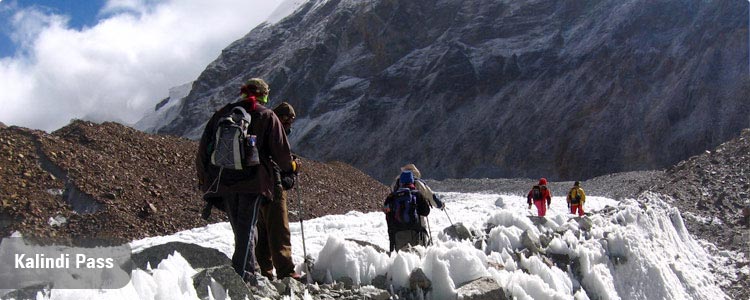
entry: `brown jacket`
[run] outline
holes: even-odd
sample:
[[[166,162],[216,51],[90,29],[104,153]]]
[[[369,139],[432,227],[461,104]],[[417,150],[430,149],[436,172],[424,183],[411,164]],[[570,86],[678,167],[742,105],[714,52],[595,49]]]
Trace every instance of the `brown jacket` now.
[[[251,126],[251,133],[256,135],[258,148],[261,164],[254,174],[236,176],[225,176],[229,170],[224,170],[222,177],[219,181],[218,188],[213,186],[212,190],[217,189],[217,194],[221,195],[229,193],[255,193],[263,195],[269,199],[273,199],[273,168],[271,159],[276,162],[282,171],[292,171],[292,159],[290,147],[283,126],[272,110],[266,108],[260,104],[256,104],[256,109],[252,111],[252,102],[243,100],[225,106],[213,115],[206,125],[200,142],[196,159],[196,168],[202,192],[208,191],[218,174],[220,169],[210,164],[210,154],[208,150],[209,144],[213,142],[217,120],[222,116],[228,113],[234,106],[242,106],[252,117]],[[224,177],[235,177],[235,179],[228,179]]]

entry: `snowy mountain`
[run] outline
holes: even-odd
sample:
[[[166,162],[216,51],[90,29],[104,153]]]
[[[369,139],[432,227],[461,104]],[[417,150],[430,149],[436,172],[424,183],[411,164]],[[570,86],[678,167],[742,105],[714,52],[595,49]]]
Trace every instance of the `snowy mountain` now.
[[[150,133],[153,128],[157,128],[161,124],[167,124],[172,122],[178,115],[183,104],[184,99],[188,94],[192,86],[192,82],[174,87],[169,90],[169,96],[161,101],[155,106],[154,110],[146,115],[133,126],[136,129]]]
[[[197,79],[173,120],[161,122],[149,131],[196,138],[213,110],[236,99],[239,85],[249,77],[260,76],[270,81],[272,105],[284,100],[293,104],[301,114],[291,137],[296,151],[313,159],[345,161],[386,182],[395,167],[411,161],[435,178],[500,177],[537,177],[541,175],[562,179],[582,179],[612,172],[664,168],[738,135],[741,128],[750,127],[749,108],[747,1],[505,1],[389,1],[320,0],[303,2],[289,0],[280,16],[299,5],[299,9],[285,18],[263,24],[227,47]]]
[[[567,214],[564,198],[554,197],[546,219],[539,219],[526,209],[525,198],[509,195],[442,192],[446,204],[446,211],[433,210],[429,217],[434,245],[389,255],[378,248],[387,248],[388,242],[383,214],[353,212],[343,215],[332,215],[305,221],[306,252],[317,259],[312,274],[320,284],[298,290],[284,299],[324,299],[332,281],[349,283],[335,294],[342,299],[360,299],[356,295],[376,295],[379,288],[401,295],[401,299],[453,299],[462,296],[466,299],[730,299],[721,288],[735,283],[737,278],[750,274],[746,259],[739,253],[718,250],[710,244],[695,239],[687,232],[680,212],[668,204],[666,196],[645,192],[636,199],[614,200],[597,196],[588,197],[586,208],[592,215],[580,219]],[[133,272],[131,282],[120,290],[47,290],[49,299],[176,299],[224,299],[228,295],[241,295],[240,291],[227,290],[232,280],[216,277],[210,285],[199,286],[198,281],[206,272],[220,266],[199,267],[195,260],[196,253],[163,252],[161,262]],[[229,223],[218,223],[166,236],[135,240],[130,245],[136,254],[173,242],[192,243],[204,247],[204,253],[214,248],[229,257],[233,249],[233,237]],[[476,234],[471,240],[456,240],[441,230],[450,226],[451,222],[462,223]],[[291,227],[294,259],[301,271],[303,257],[300,223],[292,223]],[[410,275],[421,268],[431,287],[423,290],[410,289]],[[744,262],[745,267],[735,268],[737,262]],[[272,297],[280,299],[283,294]]]

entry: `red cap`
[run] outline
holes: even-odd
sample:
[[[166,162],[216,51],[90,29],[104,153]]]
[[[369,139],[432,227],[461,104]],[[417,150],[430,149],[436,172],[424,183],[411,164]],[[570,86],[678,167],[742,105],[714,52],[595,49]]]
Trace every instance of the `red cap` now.
[[[540,180],[539,178],[539,182],[538,185],[547,185],[547,179],[545,178],[541,178]]]

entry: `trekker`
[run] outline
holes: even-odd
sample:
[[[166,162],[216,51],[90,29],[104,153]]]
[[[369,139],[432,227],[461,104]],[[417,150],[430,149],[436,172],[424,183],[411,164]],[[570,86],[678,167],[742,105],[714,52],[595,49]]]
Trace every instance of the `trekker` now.
[[[416,188],[413,173],[410,171],[403,171],[399,179],[400,185],[398,189],[390,194],[385,200],[383,211],[385,212],[390,244],[390,251],[397,251],[408,245],[414,246],[419,245],[425,246],[427,239],[427,233],[421,220],[420,216],[427,216],[430,212],[430,207],[425,198]]]
[[[529,206],[529,209],[531,209],[532,201],[537,208],[539,217],[544,217],[546,213],[548,207],[551,203],[551,194],[547,186],[547,182],[546,178],[541,178],[538,183],[538,185],[533,186],[531,190],[527,196],[527,202]]]
[[[421,178],[421,173],[414,164],[407,164],[400,168],[401,172],[407,171],[411,171],[413,175],[414,179],[414,184],[419,192],[423,195],[430,205],[430,207],[434,207],[440,209],[444,209],[444,204],[431,189]],[[393,186],[392,187],[392,191],[395,191],[400,188],[400,175],[395,178]]]
[[[573,186],[570,190],[567,196],[567,202],[572,214],[576,214],[576,210],[579,216],[583,216],[584,214],[583,206],[586,198],[584,190],[580,186],[580,181],[575,181]]]
[[[292,250],[291,245],[288,212],[288,190],[292,188],[295,182],[296,173],[284,174],[273,160],[274,182],[273,201],[261,207],[257,225],[258,237],[258,243],[255,248],[255,252],[261,275],[273,280],[273,271],[275,267],[277,279],[282,279],[286,277],[299,278],[298,274],[294,271],[295,266],[292,259]],[[293,108],[288,102],[283,102],[277,106],[273,110],[283,126],[286,135],[290,134],[292,124],[297,116]]]
[[[221,197],[233,231],[235,246],[232,258],[232,266],[248,285],[257,285],[254,249],[256,237],[255,233],[257,218],[261,204],[266,203],[273,198],[273,188],[272,159],[284,173],[296,172],[296,165],[293,161],[289,144],[281,123],[272,111],[263,106],[268,100],[269,88],[267,83],[259,78],[251,78],[241,88],[241,97],[240,101],[226,105],[214,114],[207,123],[201,138],[196,159],[196,168],[201,190]]]

